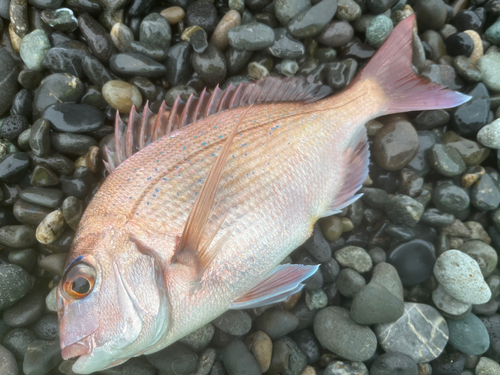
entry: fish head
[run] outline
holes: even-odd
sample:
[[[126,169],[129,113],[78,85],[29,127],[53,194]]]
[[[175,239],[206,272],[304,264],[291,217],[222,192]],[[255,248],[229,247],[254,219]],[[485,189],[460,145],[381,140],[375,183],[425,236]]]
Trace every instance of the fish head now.
[[[142,354],[159,341],[167,332],[169,324],[169,308],[164,286],[161,269],[153,257],[140,252],[135,244],[122,231],[107,227],[97,233],[78,233],[73,246],[70,259],[58,288],[58,310],[62,355],[65,359],[80,356],[73,366],[74,373],[87,374],[117,365],[132,357]]]

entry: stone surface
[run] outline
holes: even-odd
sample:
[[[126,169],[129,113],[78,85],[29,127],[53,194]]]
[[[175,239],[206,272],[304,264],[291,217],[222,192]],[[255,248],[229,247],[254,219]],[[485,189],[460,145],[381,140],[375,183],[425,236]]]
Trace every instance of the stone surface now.
[[[418,363],[423,363],[428,362],[438,357],[442,352],[448,341],[449,333],[446,321],[435,309],[428,305],[415,303],[405,303],[405,310],[403,316],[394,323],[375,325],[375,331],[379,343],[386,353],[394,351],[406,354]]]
[[[487,351],[490,345],[489,335],[484,325],[478,317],[471,313],[462,320],[449,320],[448,324],[450,341],[448,342],[455,348],[464,353],[471,355],[481,355]]]

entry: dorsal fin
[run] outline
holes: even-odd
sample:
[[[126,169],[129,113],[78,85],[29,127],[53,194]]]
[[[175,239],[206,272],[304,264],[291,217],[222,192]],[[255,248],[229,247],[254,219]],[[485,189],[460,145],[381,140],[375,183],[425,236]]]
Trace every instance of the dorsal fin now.
[[[149,110],[147,102],[142,115],[138,115],[134,106],[132,109],[126,126],[117,113],[115,127],[115,139],[110,141],[107,145],[105,156],[106,167],[110,173],[131,155],[147,146],[154,141],[171,132],[214,114],[230,109],[253,104],[266,103],[296,101],[312,102],[324,98],[332,92],[331,87],[313,82],[311,78],[301,77],[269,77],[253,82],[241,84],[236,87],[232,85],[223,90],[217,86],[211,93],[204,89],[199,98],[191,95],[185,104],[178,96],[173,106],[169,109],[163,102],[157,115],[155,115]]]

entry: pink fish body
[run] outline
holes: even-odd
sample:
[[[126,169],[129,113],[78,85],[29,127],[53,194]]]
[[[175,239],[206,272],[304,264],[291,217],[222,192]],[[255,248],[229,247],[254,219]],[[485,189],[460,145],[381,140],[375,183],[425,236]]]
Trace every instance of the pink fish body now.
[[[364,123],[378,116],[405,111],[453,107],[468,100],[467,96],[444,89],[413,74],[411,66],[411,32],[414,20],[413,15],[400,23],[389,39],[347,90],[335,96],[313,101],[325,93],[303,80],[281,86],[296,90],[288,96],[310,101],[280,101],[275,98],[285,93],[272,93],[278,82],[276,78],[253,85],[251,95],[243,99],[245,87],[234,90],[229,109],[210,115],[160,138],[127,159],[108,177],[87,208],[74,241],[63,280],[58,289],[61,344],[64,358],[80,356],[72,369],[77,373],[89,373],[119,364],[134,356],[156,352],[211,321],[230,308],[247,308],[279,302],[300,290],[302,281],[316,271],[316,266],[280,265],[283,259],[310,236],[314,224],[319,218],[333,214],[356,199],[355,193],[367,176],[368,152]],[[299,92],[305,87],[315,92],[309,95]],[[232,108],[238,100],[247,104]]]

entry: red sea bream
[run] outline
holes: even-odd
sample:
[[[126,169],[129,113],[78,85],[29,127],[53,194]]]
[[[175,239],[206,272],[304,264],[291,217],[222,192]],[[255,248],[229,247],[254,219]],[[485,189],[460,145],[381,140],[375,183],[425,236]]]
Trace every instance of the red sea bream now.
[[[257,307],[282,301],[302,288],[302,282],[316,271],[318,266],[279,264],[311,235],[314,223],[320,218],[336,213],[359,197],[355,194],[367,176],[369,152],[364,124],[371,119],[384,115],[408,111],[455,107],[470,98],[429,82],[414,74],[411,64],[411,43],[414,20],[412,16],[400,22],[389,38],[346,90],[330,97],[330,89],[302,78],[271,78],[192,98],[183,107],[178,100],[170,112],[164,109],[155,117],[145,109],[144,121],[135,129],[132,115],[128,130],[117,120],[116,137],[107,154],[107,166],[111,172],[87,208],[74,240],[63,279],[58,289],[58,304],[62,353],[64,358],[80,356],[72,368],[77,373],[86,374],[119,364],[134,356],[156,352],[211,321],[227,310]]]

